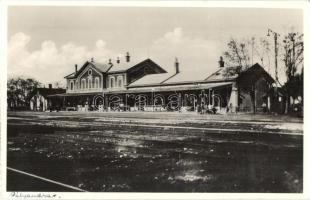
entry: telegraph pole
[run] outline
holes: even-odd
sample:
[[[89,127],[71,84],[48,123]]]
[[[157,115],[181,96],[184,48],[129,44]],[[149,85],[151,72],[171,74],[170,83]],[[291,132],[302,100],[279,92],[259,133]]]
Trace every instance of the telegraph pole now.
[[[251,40],[251,47],[252,47],[251,51],[252,49],[251,54],[252,54],[251,57],[251,63],[253,67],[253,56],[254,42],[254,37],[252,37]]]
[[[268,29],[268,33],[267,36],[270,36],[270,33],[273,34],[274,38],[275,54],[275,77],[277,85],[279,83],[278,76],[278,64],[277,60],[278,56],[278,36],[279,36],[281,35],[276,32],[270,29]]]
[[[292,63],[292,67],[294,70],[295,66],[295,63],[296,65],[295,60],[295,39],[296,33],[289,33],[289,38],[292,43],[292,51],[293,51],[290,59],[292,60],[291,63]],[[294,73],[291,75],[294,76]]]

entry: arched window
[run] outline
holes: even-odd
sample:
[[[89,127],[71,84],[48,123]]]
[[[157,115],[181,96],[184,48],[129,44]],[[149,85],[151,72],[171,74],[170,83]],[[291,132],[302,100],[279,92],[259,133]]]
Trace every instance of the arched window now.
[[[115,78],[114,77],[110,77],[110,87],[113,88],[114,88],[115,84],[114,85],[115,81]]]
[[[123,77],[122,76],[118,76],[117,79],[118,87],[123,87]]]
[[[70,90],[73,90],[74,88],[74,84],[72,80],[70,83]]]
[[[99,77],[96,77],[95,80],[95,88],[99,88],[100,87],[99,84]]]
[[[88,82],[88,88],[91,89],[92,87],[92,81],[89,77]]]
[[[81,89],[85,89],[86,87],[86,80],[84,79],[82,79],[81,84]]]

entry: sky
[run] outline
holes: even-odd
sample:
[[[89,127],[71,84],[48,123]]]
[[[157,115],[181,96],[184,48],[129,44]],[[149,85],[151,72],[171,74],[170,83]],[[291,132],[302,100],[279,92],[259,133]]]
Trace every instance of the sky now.
[[[294,9],[222,8],[180,8],[150,7],[146,8],[140,7],[102,7],[36,6],[11,6],[8,11],[8,77],[14,77],[21,76],[34,78],[45,84],[59,82],[65,83],[63,77],[73,72],[75,64],[82,65],[92,57],[97,62],[106,62],[110,57],[114,62],[119,55],[122,61],[126,52],[130,53],[132,60],[136,62],[150,58],[171,73],[174,69],[174,59],[178,58],[180,65],[180,70],[189,73],[205,73],[209,75],[217,69],[219,58],[227,48],[227,44],[232,37],[241,41],[252,37],[259,38],[266,38],[271,44],[270,49],[274,48],[273,43],[273,37],[266,37],[268,28],[280,33],[280,42],[285,34],[291,31],[303,33],[303,15],[302,10]],[[270,58],[268,62],[261,63],[270,74],[274,73],[273,54],[271,50]],[[285,79],[283,66],[279,66],[280,79]],[[259,57],[254,55],[253,63],[260,62]]]

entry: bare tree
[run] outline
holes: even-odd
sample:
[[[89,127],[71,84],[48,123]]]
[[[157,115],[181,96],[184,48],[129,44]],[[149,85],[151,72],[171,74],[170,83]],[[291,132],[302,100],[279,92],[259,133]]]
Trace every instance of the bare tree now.
[[[286,104],[285,113],[289,113],[291,110],[291,104],[295,101],[291,102],[291,97],[296,97],[296,93],[297,89],[296,87],[300,86],[299,82],[298,81],[301,76],[303,80],[303,76],[296,74],[299,66],[303,68],[303,58],[304,60],[303,53],[304,47],[303,38],[303,34],[295,33],[288,33],[283,41],[283,46],[284,50],[283,59],[285,66],[286,70],[286,74],[287,80],[284,86],[286,93]],[[304,94],[299,94],[302,95]]]
[[[225,68],[224,74],[228,76],[238,74],[245,70],[249,67],[249,60],[250,60],[248,47],[245,42],[239,42],[235,39],[232,38],[227,45],[228,49],[224,52],[224,56],[226,59],[226,63],[229,67]]]
[[[264,67],[267,65],[268,67],[268,73],[270,70],[270,44],[266,38],[262,37],[257,41],[255,37],[252,37],[251,40],[251,44],[249,41],[249,45],[253,46],[252,47],[252,66],[253,64],[254,57],[258,58],[260,63]],[[267,60],[268,62],[268,64],[265,64],[267,62],[263,62]]]

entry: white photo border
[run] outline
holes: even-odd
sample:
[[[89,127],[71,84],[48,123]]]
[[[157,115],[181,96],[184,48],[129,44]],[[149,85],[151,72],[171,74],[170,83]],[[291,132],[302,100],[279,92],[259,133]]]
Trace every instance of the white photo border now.
[[[0,184],[1,188],[1,199],[44,199],[38,196],[41,192],[22,192],[20,197],[13,197],[11,192],[6,192],[6,155],[7,143],[6,129],[7,124],[6,119],[7,114],[6,109],[6,92],[7,70],[7,15],[8,7],[13,6],[100,6],[123,7],[197,7],[254,8],[293,8],[302,9],[304,13],[304,36],[305,48],[304,53],[305,57],[304,62],[305,86],[310,86],[309,71],[310,63],[309,36],[310,32],[309,28],[310,10],[310,5],[309,1],[44,1],[38,0],[34,1],[18,0],[0,0],[0,31],[1,43],[0,56],[0,75],[1,81],[0,86],[1,106],[0,110],[1,118],[1,180]],[[146,199],[310,199],[310,175],[309,171],[310,167],[309,161],[310,157],[310,137],[307,131],[310,131],[310,123],[304,123],[304,139],[303,185],[303,193],[298,193],[294,194],[288,193],[202,193],[114,193],[96,192],[90,193],[54,192],[43,192],[43,194],[56,194],[55,198],[43,198],[46,199],[131,199],[135,200]],[[309,122],[310,104],[304,103],[304,122]],[[306,88],[303,102],[308,102],[309,97],[309,93]]]

